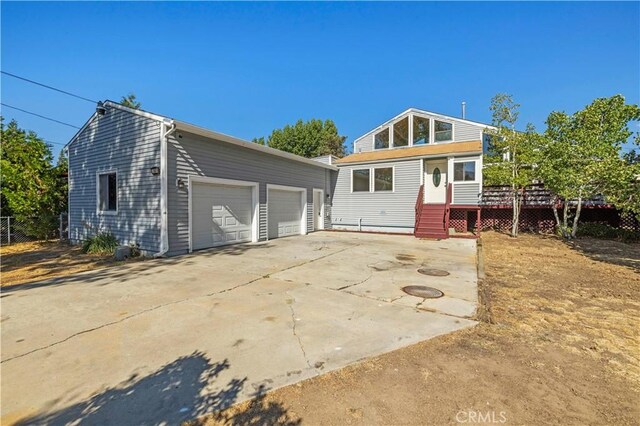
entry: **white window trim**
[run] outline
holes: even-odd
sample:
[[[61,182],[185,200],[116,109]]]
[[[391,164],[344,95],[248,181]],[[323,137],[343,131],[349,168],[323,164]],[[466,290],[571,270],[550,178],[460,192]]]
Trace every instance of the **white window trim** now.
[[[257,182],[234,180],[195,175],[190,175],[187,177],[188,183],[188,228],[189,252],[193,252],[192,241],[193,228],[192,225],[192,203],[193,183],[204,183],[235,186],[247,186],[252,188],[252,204],[253,209],[252,218],[252,242],[257,242],[259,238],[259,183]]]
[[[371,185],[370,183],[371,188],[371,192],[376,193],[394,193],[395,191],[395,165],[391,165],[393,166],[375,167],[371,168],[370,177]],[[380,190],[376,191],[375,188],[375,170],[378,169],[386,169],[391,167],[392,171],[392,189],[390,190]]]
[[[267,217],[266,224],[266,237],[269,241],[269,212],[268,208],[269,204],[269,190],[272,189],[286,191],[296,192],[300,192],[302,213],[300,223],[300,235],[307,235],[308,231],[307,227],[308,221],[307,198],[307,189],[302,187],[297,187],[280,185],[272,184],[266,184],[266,207],[267,205],[266,212]]]
[[[479,183],[482,179],[480,169],[481,171],[480,158],[475,157],[473,158],[454,158],[452,165],[452,172],[451,181],[454,185],[457,184],[462,184]],[[475,162],[475,180],[465,180],[455,181],[455,164],[460,163],[464,163],[468,162]]]
[[[317,188],[313,188],[313,203],[315,204],[315,195],[316,193],[320,193],[321,205],[320,213],[322,219],[318,225],[319,225],[318,230],[324,230],[325,228],[324,222],[325,218],[325,205],[324,190],[322,189]],[[314,213],[314,218],[313,222],[314,224],[316,219]],[[317,230],[314,227],[313,231]],[[315,210],[315,205],[314,207]]]
[[[117,169],[110,169],[108,170],[102,170],[96,172],[96,210],[97,214],[102,215],[117,215],[119,210],[119,200],[120,196],[119,191],[120,188]],[[116,175],[116,210],[100,210],[100,176],[114,174]]]
[[[431,125],[430,130],[431,128],[430,136],[431,144],[442,144],[451,143],[455,141],[455,126],[454,122],[447,120],[431,118]],[[451,138],[450,140],[442,141],[435,141],[435,122],[438,121],[444,123],[451,124],[452,128],[451,129]]]
[[[371,168],[369,167],[359,167],[355,168],[352,168],[350,173],[351,177],[350,186],[350,192],[354,194],[364,193],[368,193],[371,192]],[[357,170],[369,170],[369,191],[355,191],[353,190],[353,186],[354,180],[353,179],[354,171]]]
[[[399,118],[395,121],[389,126],[390,130],[390,144],[389,149],[397,148],[401,149],[403,148],[407,148],[411,146],[411,133],[412,115],[407,115],[409,116],[404,116]],[[394,126],[404,119],[406,118],[408,122],[408,144],[405,146],[395,147],[395,131]]]

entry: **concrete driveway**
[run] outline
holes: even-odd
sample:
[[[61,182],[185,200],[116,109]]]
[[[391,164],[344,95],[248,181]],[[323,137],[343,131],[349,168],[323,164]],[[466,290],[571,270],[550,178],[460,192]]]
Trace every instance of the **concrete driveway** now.
[[[456,239],[441,241],[416,240],[412,237],[329,232],[320,232],[309,235],[202,252],[176,258],[154,260],[11,288],[2,292],[1,422],[64,424],[81,420],[90,424],[172,424],[226,407],[261,393],[339,368],[365,358],[473,325],[477,298],[475,241]],[[409,285],[427,285],[443,290],[445,297],[427,300],[404,294],[400,288]],[[437,277],[417,273],[419,267],[447,270],[449,276]]]

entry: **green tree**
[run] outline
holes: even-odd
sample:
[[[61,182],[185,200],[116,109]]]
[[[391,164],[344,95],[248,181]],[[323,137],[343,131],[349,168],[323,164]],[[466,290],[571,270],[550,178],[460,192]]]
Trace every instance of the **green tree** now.
[[[537,147],[540,143],[541,137],[536,131],[532,124],[527,124],[525,133],[514,130],[519,116],[519,109],[520,105],[514,102],[511,95],[505,94],[498,94],[492,98],[490,109],[492,113],[492,124],[495,128],[486,131],[490,138],[489,151],[485,156],[483,174],[485,182],[490,185],[509,185],[512,202],[512,223],[511,236],[517,237],[519,230],[519,219],[525,187],[531,184],[536,177]]]
[[[309,158],[331,154],[342,158],[345,154],[344,142],[346,137],[339,135],[338,129],[332,120],[326,120],[312,119],[306,122],[299,120],[293,125],[287,125],[281,129],[275,129],[265,141],[264,137],[258,138],[254,138],[253,142]]]
[[[141,107],[141,103],[136,100],[136,95],[133,93],[131,93],[126,96],[123,96],[121,99],[120,104],[127,107],[134,109],[140,109]]]
[[[622,145],[634,134],[629,128],[629,122],[640,119],[640,108],[636,105],[626,104],[623,96],[617,95],[609,98],[598,98],[582,110],[570,115],[563,112],[552,112],[547,119],[546,138],[541,150],[540,173],[547,187],[564,200],[563,216],[561,221],[555,206],[554,213],[558,227],[564,237],[573,239],[576,235],[583,201],[599,196],[604,196],[608,202],[615,204],[619,209],[640,212],[638,177],[640,173],[638,165],[625,159],[621,154]],[[570,226],[570,210],[573,210],[573,222]]]
[[[20,129],[16,121],[12,120],[6,128],[0,118],[0,183],[3,199],[3,215],[11,215],[28,224],[25,230],[29,235],[47,239],[57,226],[57,218],[59,214],[66,206],[67,195],[66,190],[66,161],[62,158],[57,166],[53,166],[53,157],[50,146],[45,143],[35,132]]]

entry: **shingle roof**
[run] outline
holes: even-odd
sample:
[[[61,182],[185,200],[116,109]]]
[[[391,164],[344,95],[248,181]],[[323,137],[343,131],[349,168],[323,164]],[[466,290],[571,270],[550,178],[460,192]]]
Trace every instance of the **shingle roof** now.
[[[482,141],[471,141],[447,143],[409,147],[405,148],[385,149],[358,153],[354,153],[335,162],[335,164],[340,165],[350,163],[355,163],[408,158],[413,157],[434,156],[451,154],[478,153],[482,153]]]

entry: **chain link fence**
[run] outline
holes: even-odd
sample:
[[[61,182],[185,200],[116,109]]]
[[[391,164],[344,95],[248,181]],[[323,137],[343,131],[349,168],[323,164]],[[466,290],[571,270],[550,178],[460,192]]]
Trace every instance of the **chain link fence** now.
[[[0,245],[4,246],[18,243],[57,239],[64,240],[68,240],[68,217],[67,213],[62,213],[57,217],[36,217],[23,220],[19,220],[14,217],[0,217]]]

